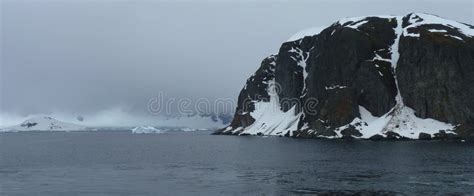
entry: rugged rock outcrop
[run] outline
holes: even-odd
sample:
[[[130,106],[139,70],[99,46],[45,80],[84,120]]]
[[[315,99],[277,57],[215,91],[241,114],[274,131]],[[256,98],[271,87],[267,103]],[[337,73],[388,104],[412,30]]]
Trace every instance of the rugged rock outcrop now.
[[[216,132],[216,134],[255,135],[280,135],[309,138],[350,138],[427,139],[456,135],[463,138],[474,137],[474,26],[448,20],[433,15],[413,13],[405,16],[376,16],[342,19],[320,31],[304,32],[282,44],[278,54],[265,58],[261,66],[247,81],[239,96],[237,109],[232,122],[229,126]]]

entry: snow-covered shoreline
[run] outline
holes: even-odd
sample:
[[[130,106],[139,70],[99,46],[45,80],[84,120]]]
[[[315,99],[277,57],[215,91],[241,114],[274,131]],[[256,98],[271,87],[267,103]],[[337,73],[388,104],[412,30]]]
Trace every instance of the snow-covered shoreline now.
[[[73,123],[60,121],[51,117],[47,116],[41,116],[28,119],[17,125],[0,128],[0,133],[23,132],[65,132],[88,131],[125,131],[130,132],[136,134],[155,133],[176,132],[186,132],[203,131],[210,130],[213,128],[203,128],[181,127],[157,126],[146,125],[140,126],[86,126],[78,125]]]

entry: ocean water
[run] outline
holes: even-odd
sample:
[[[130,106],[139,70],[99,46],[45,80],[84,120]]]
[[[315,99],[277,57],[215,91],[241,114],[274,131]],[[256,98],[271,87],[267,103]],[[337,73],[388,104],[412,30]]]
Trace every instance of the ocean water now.
[[[40,132],[0,133],[0,195],[239,195],[243,194],[262,195],[351,194],[384,194],[388,195],[423,194],[474,194],[474,143],[469,143],[438,141],[354,141],[297,139],[273,137],[256,137],[218,136],[210,135],[210,131],[184,132],[177,132],[158,134],[134,134],[124,131],[100,131],[96,132]]]

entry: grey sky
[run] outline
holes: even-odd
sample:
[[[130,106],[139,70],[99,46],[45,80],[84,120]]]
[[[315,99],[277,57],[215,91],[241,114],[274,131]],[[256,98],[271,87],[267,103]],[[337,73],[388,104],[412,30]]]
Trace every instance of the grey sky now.
[[[211,98],[236,98],[247,77],[253,73],[259,65],[262,58],[278,51],[280,44],[297,31],[314,26],[328,25],[342,17],[384,14],[404,15],[411,12],[426,12],[467,23],[473,24],[473,0],[447,1],[399,1],[360,0],[342,1],[338,0],[324,1],[211,1],[207,0],[181,1],[54,0],[1,0],[1,51],[0,112],[43,113],[54,111],[81,113],[91,113],[117,106],[122,106],[135,111],[145,110],[147,100],[161,91],[168,97]]]

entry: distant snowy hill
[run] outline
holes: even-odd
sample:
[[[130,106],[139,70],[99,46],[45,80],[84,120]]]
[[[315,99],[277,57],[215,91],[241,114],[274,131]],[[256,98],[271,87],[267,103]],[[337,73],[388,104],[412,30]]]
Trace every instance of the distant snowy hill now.
[[[1,132],[7,132],[28,131],[79,131],[86,130],[86,127],[70,123],[62,122],[50,117],[36,117],[27,120],[20,124],[15,126],[7,127],[0,129]]]
[[[62,130],[57,128],[60,125],[64,125],[64,131],[73,126],[66,126],[66,124],[84,127],[93,128],[112,130],[116,129],[131,128],[144,125],[148,126],[174,128],[188,128],[185,130],[203,130],[216,129],[228,125],[232,119],[231,115],[200,114],[180,116],[171,116],[135,115],[118,110],[106,110],[108,111],[101,112],[91,115],[76,115],[60,113],[56,113],[45,115],[24,116],[0,114],[0,130],[16,130],[20,131],[25,130],[30,130],[34,129],[45,130],[53,126],[53,130]],[[51,123],[45,123],[46,119],[52,121]]]
[[[272,135],[307,138],[355,138],[388,139],[474,138],[474,26],[428,14],[412,13],[405,16],[368,16],[342,19],[324,28],[317,27],[299,32],[282,45],[277,54],[265,58],[258,69],[247,81],[238,98],[238,106],[232,122],[229,126],[216,132],[216,134],[251,135]]]

